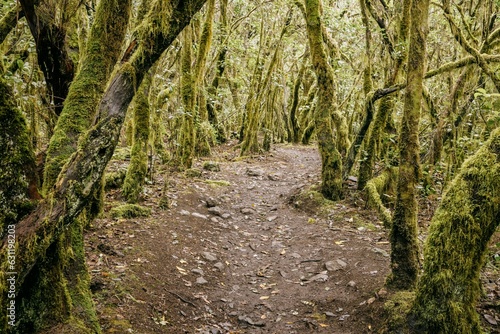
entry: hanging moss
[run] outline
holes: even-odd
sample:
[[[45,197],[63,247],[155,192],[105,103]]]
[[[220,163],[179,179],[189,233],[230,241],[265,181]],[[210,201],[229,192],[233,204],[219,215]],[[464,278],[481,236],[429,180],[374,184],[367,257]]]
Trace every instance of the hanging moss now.
[[[428,238],[424,250],[424,272],[416,289],[416,298],[409,324],[415,332],[439,334],[482,333],[479,318],[475,308],[480,296],[480,273],[485,261],[488,243],[499,223],[500,209],[500,129],[496,129],[491,135],[489,140],[470,158],[462,166],[459,173],[448,187],[432,220]]]

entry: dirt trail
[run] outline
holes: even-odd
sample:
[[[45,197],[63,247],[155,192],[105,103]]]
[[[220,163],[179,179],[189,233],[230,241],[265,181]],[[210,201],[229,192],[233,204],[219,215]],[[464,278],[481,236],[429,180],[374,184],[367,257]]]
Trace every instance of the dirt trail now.
[[[388,245],[385,233],[373,212],[359,209],[363,204],[348,192],[346,200],[336,204],[325,214],[316,214],[313,200],[300,200],[293,196],[319,181],[320,160],[315,147],[276,146],[269,155],[235,161],[233,151],[219,152],[220,171],[204,171],[199,178],[186,178],[178,174],[170,177],[172,208],[164,211],[156,207],[162,187],[162,179],[146,189],[147,198],[144,204],[154,209],[151,217],[132,219],[99,219],[88,234],[89,265],[92,271],[92,283],[104,333],[371,333],[379,324],[376,315],[380,311],[386,291],[382,287],[389,268]],[[113,204],[115,194],[110,193],[107,199]]]

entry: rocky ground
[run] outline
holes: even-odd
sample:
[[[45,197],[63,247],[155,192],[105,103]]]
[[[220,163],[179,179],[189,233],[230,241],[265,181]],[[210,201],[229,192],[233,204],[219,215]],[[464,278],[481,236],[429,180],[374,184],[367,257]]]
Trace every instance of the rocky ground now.
[[[277,333],[376,333],[383,325],[383,306],[389,296],[384,287],[384,280],[389,271],[389,245],[386,231],[374,212],[366,207],[362,193],[355,190],[355,179],[347,187],[346,199],[337,203],[322,201],[310,187],[319,183],[320,159],[315,146],[274,146],[270,154],[240,159],[232,146],[221,147],[210,159],[218,163],[213,166],[205,164],[209,159],[197,161],[197,169],[188,173],[173,173],[158,169],[154,176],[154,181],[146,187],[143,205],[152,209],[152,215],[144,218],[114,219],[108,214],[95,221],[87,234],[88,263],[92,274],[92,288],[104,333]],[[493,265],[485,275],[485,305],[482,309],[485,324],[492,333],[498,333],[496,309],[498,275]],[[121,204],[118,190],[107,192],[106,211]],[[170,208],[162,209],[158,206],[166,182]],[[124,168],[123,161],[115,161],[109,168]]]

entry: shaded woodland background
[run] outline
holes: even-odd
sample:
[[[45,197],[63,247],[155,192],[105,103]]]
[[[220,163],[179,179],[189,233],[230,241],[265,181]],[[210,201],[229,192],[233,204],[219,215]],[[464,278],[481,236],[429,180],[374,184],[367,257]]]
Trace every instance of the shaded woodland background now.
[[[1,263],[2,311],[9,302],[7,279],[9,252],[7,234],[10,225],[16,228],[16,327],[9,326],[5,311],[1,315],[3,330],[19,333],[91,333],[100,332],[91,297],[83,247],[83,230],[102,211],[103,173],[117,145],[131,148],[131,162],[126,174],[106,176],[123,180],[122,196],[130,205],[141,202],[142,187],[160,163],[188,171],[197,157],[209,156],[213,147],[233,138],[239,139],[242,157],[269,150],[274,143],[317,144],[322,160],[320,194],[333,201],[343,198],[344,180],[354,179],[391,233],[391,274],[386,284],[406,294],[410,300],[406,318],[393,329],[419,333],[481,333],[475,306],[480,294],[479,274],[489,241],[500,220],[500,66],[499,0],[455,1],[378,0],[342,1],[299,0],[250,1],[230,0],[148,1],[4,0],[0,2],[1,79],[0,84],[0,222],[3,232]],[[417,242],[417,197],[439,202],[422,255]]]

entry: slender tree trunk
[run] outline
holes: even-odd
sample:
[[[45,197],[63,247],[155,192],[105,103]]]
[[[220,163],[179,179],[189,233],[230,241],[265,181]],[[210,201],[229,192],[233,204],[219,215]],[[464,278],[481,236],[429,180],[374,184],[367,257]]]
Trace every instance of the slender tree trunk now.
[[[151,75],[146,75],[134,98],[133,118],[134,130],[133,143],[131,151],[131,155],[130,164],[127,170],[122,189],[122,193],[128,203],[136,203],[139,201],[147,174],[148,154],[148,147],[150,131],[149,127],[150,113],[149,103],[148,99],[151,82]]]
[[[332,115],[339,119],[343,118],[337,110],[334,83],[334,78],[333,71],[327,61],[327,57],[323,43],[322,26],[320,15],[320,0],[305,0],[307,31],[312,62],[317,77],[318,87],[318,99],[314,117],[319,149],[322,160],[322,179],[321,192],[327,199],[337,200],[343,198],[342,183],[342,158],[338,148],[334,140],[334,133],[332,127]],[[337,127],[337,135],[340,139],[342,135]],[[341,150],[347,149],[342,146]]]
[[[183,32],[182,40],[181,61],[181,96],[183,108],[183,116],[178,151],[177,155],[181,168],[191,168],[193,161],[195,150],[196,133],[195,124],[195,108],[194,104],[196,88],[194,84],[194,80],[191,67],[192,59],[192,29],[189,25]]]
[[[51,17],[56,17],[55,13],[40,13],[41,6],[38,6],[38,1],[32,0],[19,0],[21,5],[36,45],[38,65],[44,74],[48,89],[54,104],[55,115],[59,115],[63,109],[63,103],[68,93],[70,85],[73,79],[75,70],[74,65],[66,49],[66,32],[63,25],[57,24],[53,21],[50,21]],[[54,6],[49,10],[56,11],[55,7],[58,3],[50,3],[46,7]]]
[[[228,49],[227,42],[228,44],[227,17],[227,0],[220,0],[220,23],[221,25],[220,30],[221,38],[220,36],[221,46],[217,56],[216,72],[210,87],[208,89],[208,98],[206,108],[207,108],[208,118],[209,122],[216,131],[216,135],[218,143],[223,143],[227,141],[226,134],[223,127],[220,123],[218,115],[221,109],[217,107],[216,101],[217,99],[217,92],[222,76],[224,73],[226,66],[225,62]]]
[[[303,56],[302,62],[294,84],[292,97],[292,101],[289,114],[290,120],[291,138],[288,140],[294,143],[299,143],[300,137],[299,138],[300,129],[300,125],[298,119],[298,108],[300,99],[299,95],[300,89],[306,68],[307,60],[309,52],[307,50]]]
[[[417,216],[418,204],[416,199],[417,193],[416,187],[418,183],[420,174],[419,149],[419,142],[418,137],[420,112],[421,106],[426,53],[426,41],[429,4],[429,0],[411,1],[411,22],[410,27],[407,84],[405,95],[404,109],[399,142],[400,160],[396,205],[390,237],[391,241],[391,262],[392,274],[389,283],[397,288],[406,289],[413,287],[417,280],[419,265],[419,255],[417,236]]]

